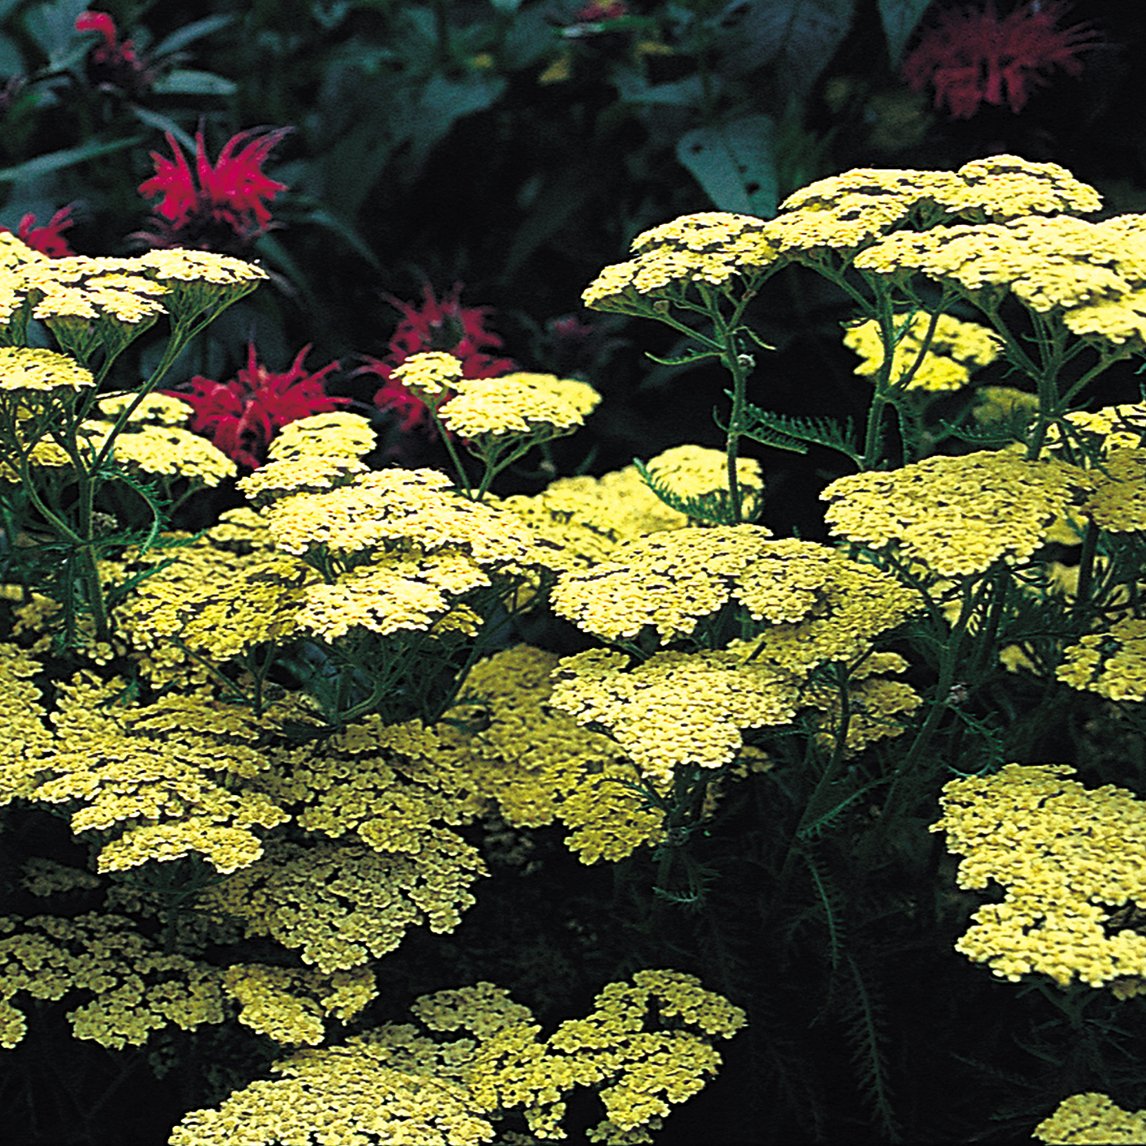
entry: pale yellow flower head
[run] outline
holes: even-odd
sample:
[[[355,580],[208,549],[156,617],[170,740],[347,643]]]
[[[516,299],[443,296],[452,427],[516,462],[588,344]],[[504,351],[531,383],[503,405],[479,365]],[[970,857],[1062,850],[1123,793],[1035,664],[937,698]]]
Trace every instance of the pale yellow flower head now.
[[[75,391],[95,386],[93,374],[70,356],[49,349],[18,347],[0,347],[0,391],[33,392]]]
[[[958,390],[969,383],[973,372],[997,359],[1002,349],[1002,341],[982,324],[960,320],[945,314],[938,316],[930,339],[924,348],[928,330],[932,328],[932,316],[925,312],[896,316],[895,325],[899,338],[895,346],[889,382],[892,386],[899,385],[911,374],[906,389],[937,392]],[[875,376],[884,363],[884,347],[878,322],[873,318],[847,328],[843,342],[862,359],[854,372],[861,376]]]
[[[453,355],[439,351],[429,351],[412,354],[394,370],[392,376],[413,393],[431,406],[435,406],[449,393],[453,391],[462,378],[462,362]]]
[[[891,545],[906,559],[920,564],[934,576],[964,576],[983,572],[999,559],[1011,565],[1028,560],[1044,542],[1047,528],[1079,504],[1096,483],[1092,472],[1054,460],[1027,460],[1011,451],[981,451],[966,455],[932,457],[892,471],[874,471],[845,476],[830,483],[820,496],[829,503],[824,515],[834,535],[878,549]]]
[[[596,309],[632,313],[646,313],[651,300],[678,301],[686,297],[691,288],[704,287],[728,290],[736,279],[756,277],[775,263],[778,253],[775,244],[767,237],[765,221],[753,216],[724,212],[702,212],[681,217],[638,234],[631,245],[634,258],[604,268],[582,295],[585,305]]]
[[[1115,1104],[1107,1094],[1095,1092],[1073,1094],[1061,1102],[1054,1112],[1035,1127],[1032,1134],[1047,1146],[1137,1146],[1146,1140],[1146,1110],[1128,1111]]]
[[[600,401],[600,395],[587,383],[550,374],[526,372],[515,372],[492,378],[460,379],[453,383],[454,395],[438,409],[444,427],[463,438],[472,440],[487,437],[540,435],[546,438],[568,433],[580,426]]]
[[[1126,616],[1113,622],[1103,631],[1087,634],[1064,650],[1063,660],[1054,674],[1060,680],[1076,689],[1093,692],[1110,700],[1137,702],[1146,701],[1146,617]]]
[[[1092,987],[1117,986],[1119,979],[1146,976],[1146,936],[1114,921],[1119,908],[1146,902],[1146,804],[1124,789],[1110,785],[1091,790],[1068,778],[1075,770],[1067,765],[1007,765],[994,775],[953,779],[945,785],[941,801],[943,816],[930,830],[947,832],[947,850],[962,856],[956,878],[963,889],[982,889],[995,882],[1004,888],[1003,901],[988,903],[972,914],[972,927],[957,942],[956,949],[973,961],[987,964],[996,976],[1016,982],[1025,974],[1044,974],[1063,987],[1076,979]]]

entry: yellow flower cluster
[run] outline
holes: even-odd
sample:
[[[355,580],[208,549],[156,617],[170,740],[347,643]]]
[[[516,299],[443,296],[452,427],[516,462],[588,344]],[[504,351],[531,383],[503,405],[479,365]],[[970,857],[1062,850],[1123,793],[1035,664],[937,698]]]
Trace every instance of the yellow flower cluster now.
[[[1079,410],[1066,413],[1065,419],[1085,442],[1098,447],[1104,455],[1113,450],[1146,447],[1146,402],[1111,405],[1092,411]],[[1061,442],[1061,435],[1058,425],[1050,425],[1047,434],[1048,447],[1052,447]]]
[[[634,788],[634,768],[608,737],[585,729],[551,704],[551,675],[559,661],[557,654],[522,644],[494,654],[475,665],[466,679],[464,695],[437,728],[440,746],[434,756],[437,768],[455,768],[484,800],[493,802],[507,825],[537,828],[560,821],[567,831],[566,844],[584,863],[615,862],[663,838],[662,813],[648,805]]]
[[[516,495],[505,498],[500,504],[505,510],[523,517],[539,542],[541,559],[547,568],[556,572],[585,568],[605,558],[622,542],[665,529],[679,529],[689,524],[686,514],[670,508],[650,490],[634,465],[598,477],[580,476],[559,478],[535,495]]]
[[[723,450],[708,448],[693,444],[684,444],[664,451],[648,461],[645,468],[656,486],[664,488],[673,497],[685,500],[703,499],[726,492],[728,488],[728,473],[727,456]],[[764,489],[764,478],[759,462],[753,458],[737,458],[736,469],[738,483],[745,494],[750,493],[759,499]]]
[[[185,543],[153,548],[144,555],[131,555],[129,570],[148,571],[117,612],[117,622],[151,677],[157,669],[184,668],[184,661],[171,646],[175,641],[192,655],[219,664],[261,644],[287,640],[298,631],[298,619],[307,586],[319,580],[318,574],[294,557],[275,551],[265,523],[249,509],[225,510],[218,523],[196,540],[177,537],[165,539]]]
[[[672,650],[661,651],[632,666],[627,654],[594,648],[562,659],[557,667],[551,703],[574,717],[578,723],[600,727],[610,733],[644,776],[659,788],[669,785],[677,766],[719,768],[734,761],[743,746],[742,730],[789,724],[800,706],[802,678],[765,659],[750,659],[752,644],[739,642],[726,649],[689,653]]]
[[[932,326],[932,315],[918,311],[896,318],[897,340],[893,356],[889,381],[892,386],[906,385],[906,389],[937,392],[958,390],[967,385],[974,371],[994,361],[1001,351],[1001,340],[981,324],[959,320],[943,313],[935,321],[930,340],[925,345],[924,340]],[[884,349],[878,321],[870,319],[848,328],[842,341],[862,358],[854,372],[861,376],[873,376],[879,373],[884,361]]]
[[[923,699],[908,683],[888,678],[890,674],[904,672],[910,665],[904,658],[894,653],[874,653],[848,675],[848,720],[844,751],[850,755],[861,751],[875,741],[899,736],[906,730],[908,717],[922,705]],[[817,719],[817,741],[828,750],[833,747],[839,734],[843,702],[837,688],[813,679],[805,691],[803,701],[823,714]]]
[[[235,463],[211,442],[185,428],[188,405],[178,398],[159,394],[149,394],[135,406],[122,429],[115,438],[112,456],[117,463],[150,477],[183,478],[207,487],[216,486],[235,475]],[[118,395],[100,401],[97,407],[103,418],[86,420],[78,431],[94,451],[99,452],[115,429],[115,422],[124,409],[135,402],[135,395]]]
[[[1096,476],[1096,487],[1084,504],[1083,509],[1102,529],[1112,533],[1146,532],[1146,445],[1133,448],[1120,447],[1107,450],[1102,467],[1104,472]]]
[[[1031,310],[1041,314],[1057,313],[1069,331],[1119,353],[1146,346],[1146,311],[1141,300],[1146,281],[1146,215],[1125,215],[1094,223],[1066,215],[1028,216],[1003,223],[939,226],[923,232],[895,232],[861,253],[854,262],[858,269],[895,278],[914,271],[973,296],[982,292],[999,297],[1008,290]]]
[[[1095,1092],[1086,1092],[1072,1095],[1061,1102],[1054,1112],[1035,1127],[1032,1135],[1048,1146],[1137,1146],[1146,1140],[1146,1111],[1128,1111],[1116,1105],[1108,1095]]]
[[[494,378],[460,379],[453,384],[454,394],[439,409],[440,420],[448,430],[465,439],[476,440],[488,437],[519,436],[535,436],[546,439],[568,433],[584,424],[585,419],[600,402],[600,395],[587,383],[550,374],[530,372],[513,372]]]
[[[908,561],[920,564],[937,577],[961,577],[983,572],[998,560],[1011,564],[1027,561],[1045,541],[1047,527],[1079,505],[1095,484],[1094,474],[1055,459],[1028,460],[1011,451],[982,451],[960,456],[934,456],[890,472],[874,471],[844,476],[830,483],[820,496],[830,503],[824,514],[833,534],[876,549],[891,545]]]
[[[460,923],[461,913],[475,902],[469,886],[485,868],[475,849],[454,832],[440,830],[429,835],[415,852],[397,845],[389,851],[381,838],[369,844],[336,842],[300,844],[284,841],[268,843],[265,857],[209,888],[197,903],[207,913],[240,919],[247,937],[270,937],[287,948],[299,950],[301,960],[326,974],[353,969],[398,948],[408,928],[424,924],[435,933],[450,932]]]
[[[610,558],[585,571],[562,575],[552,593],[553,609],[588,633],[613,641],[636,637],[648,625],[663,642],[689,637],[701,622],[731,605],[739,606],[752,620],[774,626],[816,623],[816,631],[847,652],[830,651],[816,641],[817,659],[840,659],[857,654],[872,637],[897,625],[919,607],[917,597],[890,577],[827,546],[795,539],[768,540],[768,531],[753,524],[660,532],[619,546]],[[835,642],[825,628],[828,624],[835,630]]]
[[[736,278],[756,279],[777,260],[777,247],[767,235],[766,223],[757,217],[724,212],[703,212],[684,216],[640,233],[631,244],[632,259],[605,267],[581,296],[587,307],[624,313],[646,313],[651,299],[683,300],[691,287],[727,290]]]
[[[251,963],[234,963],[222,975],[222,988],[240,1007],[237,1017],[240,1023],[284,1045],[320,1045],[325,1039],[325,1019],[334,1017],[344,1023],[359,1014],[378,994],[374,973],[366,967],[327,976],[312,970]]]
[[[0,720],[3,724],[5,734],[0,739],[0,808],[16,799],[28,799],[35,788],[52,748],[52,736],[47,722],[42,692],[33,679],[43,671],[43,666],[25,651],[12,643],[1,643],[0,648]]]
[[[0,340],[10,344],[24,342],[29,315],[45,323],[64,348],[84,357],[99,344],[116,351],[164,312],[176,322],[185,326],[208,309],[218,311],[268,278],[263,270],[235,258],[202,251],[156,250],[130,258],[95,258],[84,256],[49,258],[23,244],[15,236],[4,235],[0,251]]]
[[[34,999],[59,1001],[75,992],[87,998],[66,1013],[74,1035],[113,1048],[143,1044],[152,1032],[173,1024],[187,1031],[204,1024],[222,1024],[226,1016],[218,969],[177,954],[165,953],[160,945],[137,930],[131,919],[108,912],[90,912],[71,918],[41,915],[22,919],[0,916],[0,1046],[10,1048],[19,1044],[26,1030],[24,1015],[11,1001],[21,992]]]
[[[562,1023],[547,1041],[529,1010],[513,1001],[506,991],[488,982],[420,997],[410,1010],[428,1031],[459,1036],[451,1040],[436,1039],[412,1024],[390,1024],[351,1038],[341,1046],[301,1051],[271,1067],[281,1078],[257,1081],[232,1094],[219,1108],[191,1111],[175,1129],[168,1146],[258,1146],[309,1141],[319,1131],[325,1146],[480,1146],[483,1142],[517,1140],[508,1129],[502,1137],[493,1123],[520,1109],[534,1141],[563,1138],[567,1097],[578,1088],[596,1087],[608,1117],[588,1131],[588,1141],[647,1143],[673,1106],[696,1094],[721,1064],[712,1040],[731,1037],[745,1024],[744,1013],[688,975],[668,970],[637,971],[631,983],[611,983],[599,994],[589,1015]]]
[[[943,816],[930,830],[947,832],[947,850],[962,856],[957,877],[959,887],[979,890],[993,881],[1004,887],[1003,901],[985,905],[972,914],[973,925],[956,943],[956,949],[974,961],[988,964],[995,975],[1015,982],[1028,973],[1045,974],[1064,987],[1076,979],[1096,988],[1146,974],[1146,936],[1118,920],[1122,908],[1146,903],[1146,805],[1128,791],[1109,785],[1091,791],[1067,777],[1075,771],[1067,765],[1007,765],[993,776],[957,778],[945,784],[941,801]]]
[[[1087,634],[1065,649],[1062,662],[1055,670],[1056,678],[1079,690],[1090,691],[1114,701],[1146,701],[1146,617],[1126,616],[1115,621],[1104,631]]]
[[[429,406],[436,407],[457,385],[463,378],[463,363],[453,355],[439,351],[428,351],[413,354],[393,370],[393,377]]]
[[[3,345],[0,349],[0,392],[15,392],[21,396],[31,392],[78,391],[95,385],[94,375],[69,355],[45,349]]]
[[[334,411],[312,415],[289,423],[276,433],[268,448],[268,463],[239,481],[238,487],[253,504],[264,505],[287,493],[317,492],[342,484],[348,479],[367,472],[367,467],[361,460],[374,447],[375,435],[367,419],[344,411]]]
[[[121,702],[124,681],[103,682],[84,671],[59,687],[58,707],[52,716],[56,736],[41,766],[42,777],[28,796],[38,803],[80,805],[70,816],[73,832],[117,833],[103,842],[98,858],[98,871],[123,871],[152,861],[165,862],[198,853],[219,872],[230,872],[258,860],[264,847],[257,828],[270,829],[289,819],[286,812],[260,791],[241,782],[257,777],[268,765],[255,746],[260,730],[248,711],[218,702],[207,688],[163,695],[149,705],[131,705]]]

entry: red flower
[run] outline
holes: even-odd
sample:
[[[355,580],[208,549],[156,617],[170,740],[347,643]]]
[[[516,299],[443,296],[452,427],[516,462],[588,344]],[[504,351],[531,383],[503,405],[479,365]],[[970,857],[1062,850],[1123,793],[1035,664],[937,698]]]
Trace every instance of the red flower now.
[[[86,68],[89,81],[95,86],[112,86],[133,94],[151,87],[153,77],[146,63],[139,57],[131,40],[120,41],[114,19],[107,13],[86,11],[79,14],[74,25],[77,32],[98,32],[103,38],[103,43],[92,47],[86,58]]]
[[[19,238],[30,247],[46,255],[55,258],[75,255],[62,233],[74,226],[74,221],[71,217],[72,206],[68,205],[56,211],[46,224],[36,227],[36,215],[32,213],[25,214],[21,219],[16,233]],[[0,227],[0,232],[10,233],[10,229]]]
[[[336,360],[316,372],[307,372],[302,364],[311,348],[309,344],[300,350],[287,372],[273,373],[258,361],[254,345],[249,343],[247,365],[239,370],[234,379],[223,383],[197,375],[188,382],[189,390],[169,390],[164,392],[189,403],[193,410],[189,428],[206,437],[241,466],[256,470],[265,460],[267,448],[277,431],[289,423],[312,414],[327,412],[348,404],[350,398],[329,396],[324,389],[325,376],[340,365]]]
[[[171,132],[165,135],[174,157],[170,159],[152,151],[155,174],[138,186],[142,196],[163,196],[155,209],[158,233],[143,236],[157,246],[181,245],[216,250],[247,244],[273,224],[266,204],[287,186],[268,177],[261,170],[271,151],[292,128],[272,129],[251,129],[236,134],[224,145],[214,166],[208,159],[202,130],[197,133],[194,172]]]
[[[970,118],[983,103],[1001,107],[1005,101],[1014,113],[1024,108],[1032,89],[1046,82],[1043,73],[1056,67],[1074,76],[1083,70],[1078,55],[1092,46],[1096,33],[1082,23],[1062,29],[1057,22],[1067,9],[1063,3],[1029,0],[1002,17],[997,15],[993,0],[987,0],[985,7],[952,7],[940,11],[934,22],[923,27],[916,45],[903,61],[903,76],[914,90],[920,91],[930,83],[934,87],[936,108],[946,104],[953,118]]]
[[[595,23],[619,19],[628,14],[628,8],[624,0],[591,0],[575,14],[575,20],[580,23]]]
[[[463,307],[460,302],[461,283],[455,283],[449,294],[438,300],[429,284],[423,285],[423,304],[419,307],[387,295],[388,301],[398,309],[402,317],[389,344],[385,359],[368,359],[357,373],[374,373],[384,381],[372,400],[377,407],[394,412],[403,432],[423,426],[427,421],[427,412],[423,403],[392,377],[392,371],[414,353],[431,350],[446,351],[463,361],[463,378],[493,377],[516,369],[516,363],[508,358],[491,356],[487,351],[499,349],[503,344],[501,337],[484,327],[489,307]]]

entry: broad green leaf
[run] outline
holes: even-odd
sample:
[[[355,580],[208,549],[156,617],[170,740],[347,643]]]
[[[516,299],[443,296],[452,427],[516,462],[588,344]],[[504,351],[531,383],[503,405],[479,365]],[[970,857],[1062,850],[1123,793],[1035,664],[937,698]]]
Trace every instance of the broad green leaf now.
[[[192,69],[179,69],[173,71],[155,82],[153,90],[158,94],[211,95],[225,96],[233,94],[237,87],[234,81],[210,72]]]
[[[774,61],[782,86],[797,97],[806,96],[834,54],[850,28],[856,0],[751,0],[730,10],[731,33],[739,42],[738,52],[755,54],[758,64]]]
[[[0,169],[0,182],[15,182],[35,178],[82,163],[100,156],[136,146],[142,141],[138,135],[107,142],[92,141],[78,146],[47,153],[6,168]]]
[[[153,46],[152,53],[155,57],[169,55],[185,47],[230,25],[235,17],[230,14],[221,14],[203,18],[184,25]]]
[[[694,129],[677,140],[676,157],[699,182],[717,209],[769,217],[775,214],[778,197],[776,162],[773,143],[775,124],[767,115],[754,115],[715,126]]]
[[[879,13],[887,43],[890,62],[893,68],[898,68],[907,43],[932,0],[878,0]]]

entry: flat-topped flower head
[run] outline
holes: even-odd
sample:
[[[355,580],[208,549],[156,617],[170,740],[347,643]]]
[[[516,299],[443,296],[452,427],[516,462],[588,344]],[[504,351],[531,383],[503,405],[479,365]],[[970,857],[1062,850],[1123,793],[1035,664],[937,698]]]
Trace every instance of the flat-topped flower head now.
[[[646,778],[659,788],[669,784],[676,767],[719,768],[734,761],[743,746],[742,730],[790,724],[800,707],[802,678],[770,661],[751,659],[752,643],[741,641],[726,649],[686,653],[672,650],[655,653],[647,660],[633,665],[625,653],[594,649],[561,659],[555,671],[551,703],[581,723],[601,728],[613,737]]]
[[[1146,701],[1146,617],[1126,616],[1115,621],[1102,631],[1085,635],[1064,650],[1063,660],[1054,673],[1056,678],[1076,689],[1093,692],[1110,700],[1137,702]]]
[[[766,234],[766,222],[756,217],[725,212],[704,212],[683,216],[638,234],[631,245],[633,259],[606,267],[581,295],[586,306],[596,309],[646,315],[655,300],[682,301],[693,287],[709,287],[730,290],[735,279],[756,279],[776,262],[778,251]]]
[[[1077,179],[1067,168],[1052,162],[1034,162],[1012,154],[998,154],[963,164],[956,173],[963,186],[942,189],[935,196],[937,203],[953,213],[975,220],[1003,221],[1033,214],[1088,214],[1101,210],[1102,198],[1097,189]]]
[[[324,492],[292,494],[274,501],[261,513],[279,549],[300,556],[319,551],[337,557],[383,550],[430,553],[443,549],[461,549],[482,567],[516,573],[539,562],[535,540],[522,518],[461,496],[453,488],[447,476],[435,470],[392,468],[358,475],[348,482]]]
[[[973,372],[997,359],[1002,349],[1002,341],[982,324],[963,321],[946,314],[939,315],[933,324],[931,314],[921,311],[908,315],[897,316],[895,322],[898,339],[895,345],[889,379],[890,386],[903,386],[907,389],[937,392],[958,390],[968,384]],[[856,375],[870,377],[878,374],[884,362],[884,345],[877,320],[869,319],[848,328],[842,341],[862,358],[855,370]],[[932,336],[925,343],[929,330]]]
[[[659,532],[619,546],[609,558],[584,571],[562,575],[550,598],[555,611],[587,632],[609,641],[632,640],[648,626],[663,643],[691,636],[699,625],[732,605],[743,610],[746,618],[765,626],[785,631],[801,623],[821,621],[838,635],[835,646],[804,640],[824,660],[854,655],[878,633],[895,627],[919,607],[918,598],[893,578],[830,547],[796,539],[769,540],[766,528],[741,525]]]
[[[727,491],[728,481],[728,463],[725,451],[692,444],[683,444],[663,451],[645,463],[645,468],[655,487],[663,489],[676,499],[689,500],[715,497]],[[755,458],[739,457],[736,463],[737,480],[743,491],[752,491],[758,499],[765,488],[761,465]]]
[[[1014,565],[1028,560],[1043,543],[1049,526],[1078,508],[1095,483],[1095,474],[1056,460],[1028,460],[1011,451],[982,451],[960,456],[935,456],[889,472],[873,471],[840,477],[828,485],[820,496],[829,503],[824,515],[833,535],[876,549],[890,546],[907,561],[920,563],[936,577],[959,577],[982,573],[998,560]]]
[[[547,438],[569,433],[583,424],[586,417],[600,403],[600,395],[587,383],[550,374],[527,372],[515,372],[494,378],[458,379],[453,383],[454,395],[439,408],[439,415],[444,426],[459,437],[472,440],[488,437],[523,436],[539,436]]]
[[[22,347],[0,347],[0,392],[33,393],[74,392],[92,387],[95,383],[93,374],[70,356],[46,349]]]
[[[1146,1110],[1128,1111],[1119,1106],[1106,1094],[1095,1092],[1073,1094],[1062,1101],[1053,1113],[1035,1127],[1032,1134],[1047,1146],[1084,1146],[1095,1143],[1102,1143],[1108,1146],[1134,1146],[1146,1140]]]
[[[413,354],[392,370],[392,377],[409,390],[415,396],[432,408],[436,408],[444,398],[454,391],[457,384],[463,377],[463,363],[452,354],[441,351],[426,351]]]
[[[956,881],[964,889],[982,889],[995,882],[1004,888],[1003,901],[984,905],[972,914],[972,925],[955,947],[974,962],[986,963],[996,976],[1013,981],[1031,973],[1047,975],[1062,987],[1076,979],[1092,987],[1116,986],[1121,978],[1146,976],[1146,934],[1115,922],[1119,908],[1146,903],[1146,804],[1129,791],[1110,785],[1091,790],[1068,778],[1075,770],[1064,764],[1007,765],[993,775],[953,779],[945,785],[941,799],[943,814],[930,830],[947,832],[947,850],[962,856]]]

